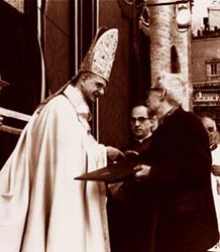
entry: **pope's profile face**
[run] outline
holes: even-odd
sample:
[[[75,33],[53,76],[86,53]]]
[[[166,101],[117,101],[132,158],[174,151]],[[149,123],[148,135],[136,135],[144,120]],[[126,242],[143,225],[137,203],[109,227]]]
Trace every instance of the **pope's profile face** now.
[[[106,81],[102,78],[96,75],[92,74],[87,74],[87,76],[82,86],[82,91],[86,99],[92,102],[95,102],[100,96],[104,95],[106,87]]]

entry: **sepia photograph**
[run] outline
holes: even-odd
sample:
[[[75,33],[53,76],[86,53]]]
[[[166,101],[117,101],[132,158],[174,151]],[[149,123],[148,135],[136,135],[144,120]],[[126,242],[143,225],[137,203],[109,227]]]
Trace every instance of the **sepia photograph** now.
[[[220,252],[220,0],[0,0],[0,211],[0,252]]]

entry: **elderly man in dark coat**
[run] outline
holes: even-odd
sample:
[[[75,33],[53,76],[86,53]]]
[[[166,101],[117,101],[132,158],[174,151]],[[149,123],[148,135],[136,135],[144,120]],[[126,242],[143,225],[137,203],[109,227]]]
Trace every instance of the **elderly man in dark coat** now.
[[[144,164],[135,167],[143,169],[135,174],[143,189],[146,184],[152,195],[155,201],[152,204],[155,210],[154,215],[154,223],[152,231],[153,236],[152,241],[152,250],[156,252],[204,252],[217,243],[219,236],[215,211],[211,187],[210,173],[211,169],[211,156],[208,136],[200,120],[191,112],[187,112],[182,109],[181,105],[187,92],[185,84],[178,74],[163,73],[149,91],[148,101],[148,110],[156,114],[159,120],[159,125],[152,136],[152,143],[147,152],[143,154]]]

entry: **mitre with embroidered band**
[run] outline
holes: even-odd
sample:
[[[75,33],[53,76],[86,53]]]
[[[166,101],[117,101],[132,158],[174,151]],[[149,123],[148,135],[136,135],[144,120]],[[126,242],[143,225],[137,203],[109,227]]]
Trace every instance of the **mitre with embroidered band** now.
[[[118,41],[118,29],[114,28],[110,29],[104,28],[106,27],[101,27],[98,31],[95,37],[92,42],[90,47],[80,67],[79,72],[90,72],[95,74],[99,76],[108,82],[110,77],[111,71],[115,57]]]

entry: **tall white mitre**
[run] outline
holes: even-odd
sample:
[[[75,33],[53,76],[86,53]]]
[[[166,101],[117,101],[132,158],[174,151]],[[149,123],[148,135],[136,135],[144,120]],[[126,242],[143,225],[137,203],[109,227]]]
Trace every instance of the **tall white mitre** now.
[[[111,71],[115,57],[118,41],[118,29],[114,28],[107,30],[107,28],[105,27],[101,27],[97,32],[97,33],[91,44],[91,45],[80,67],[79,72],[90,72],[95,74],[99,76],[108,82],[110,77]]]

